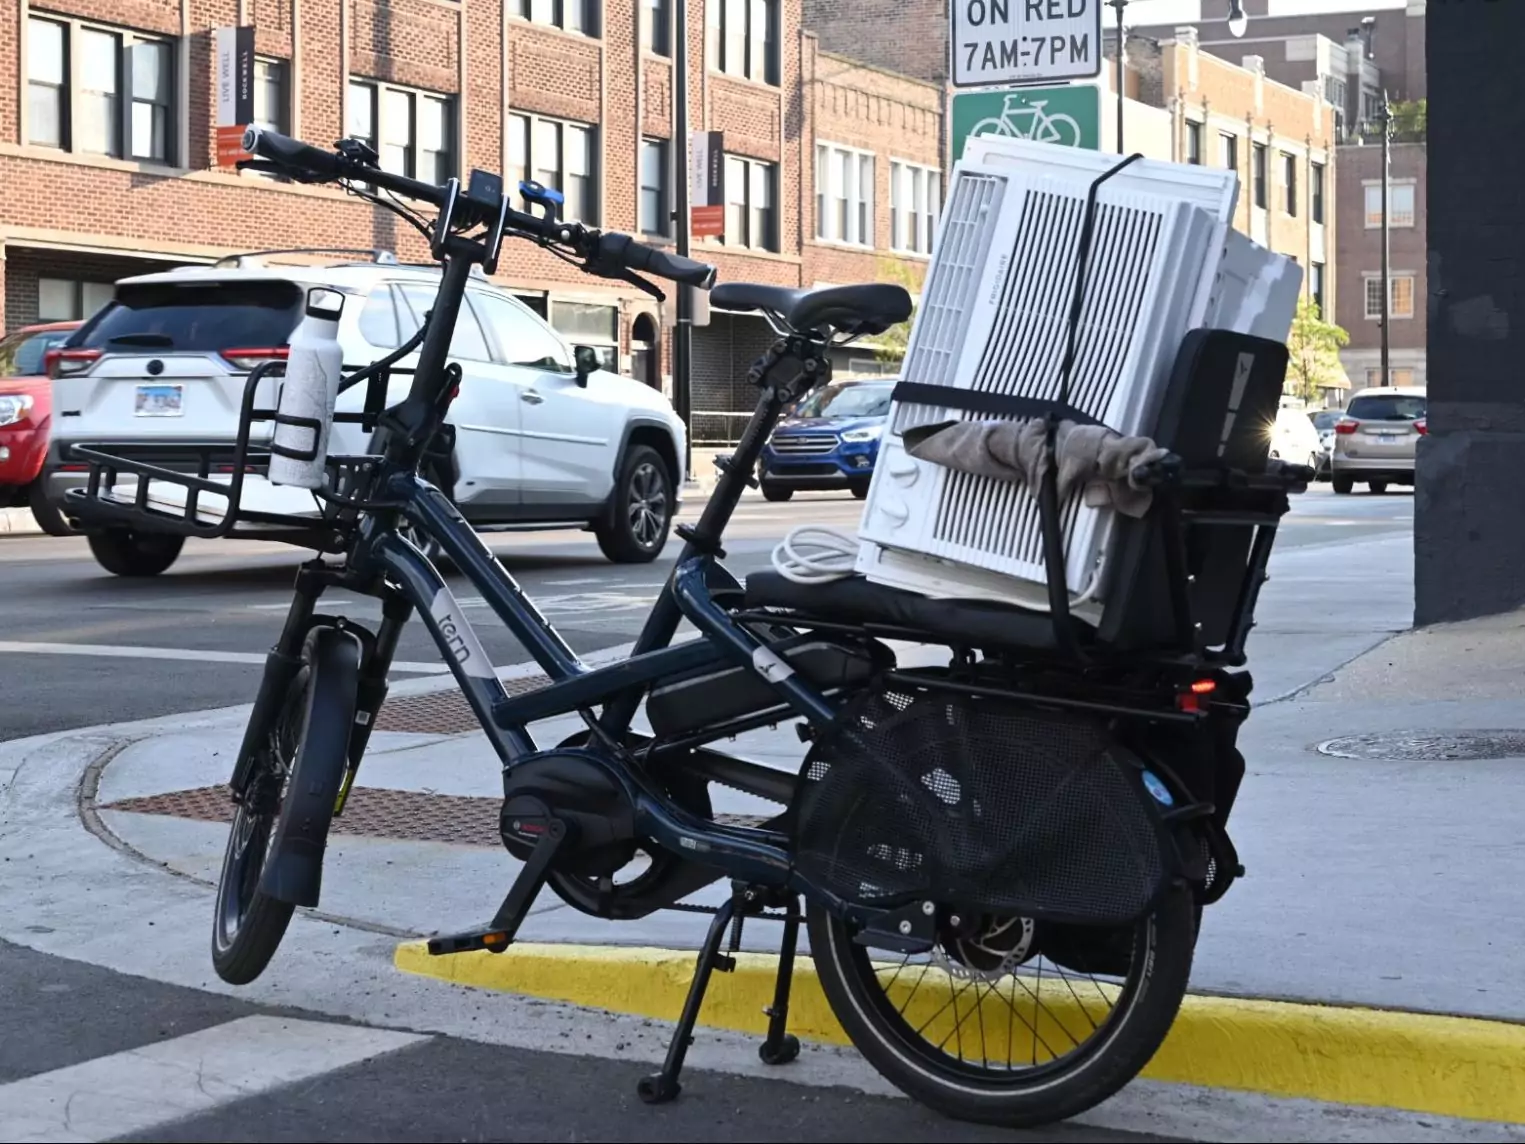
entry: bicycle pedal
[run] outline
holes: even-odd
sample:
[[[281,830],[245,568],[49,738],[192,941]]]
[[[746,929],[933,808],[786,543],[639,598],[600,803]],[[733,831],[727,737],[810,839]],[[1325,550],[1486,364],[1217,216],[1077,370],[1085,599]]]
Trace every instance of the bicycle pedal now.
[[[512,942],[510,935],[502,931],[485,931],[430,938],[427,943],[428,953],[432,956],[443,956],[473,951],[504,952]]]

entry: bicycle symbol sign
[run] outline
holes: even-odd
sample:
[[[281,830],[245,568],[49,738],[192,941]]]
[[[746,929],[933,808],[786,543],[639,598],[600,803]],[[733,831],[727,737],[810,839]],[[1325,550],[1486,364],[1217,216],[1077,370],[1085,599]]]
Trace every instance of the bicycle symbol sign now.
[[[973,136],[999,136],[1019,138],[1060,146],[1099,149],[1100,92],[1098,88],[1089,84],[1050,88],[1027,88],[1003,91],[961,92],[953,96],[952,130],[955,160],[961,157],[966,141]]]

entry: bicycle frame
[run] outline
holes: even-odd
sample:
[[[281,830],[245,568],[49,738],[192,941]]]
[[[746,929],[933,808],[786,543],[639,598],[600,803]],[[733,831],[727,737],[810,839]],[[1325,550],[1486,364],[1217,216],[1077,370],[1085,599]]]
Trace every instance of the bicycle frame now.
[[[792,889],[845,909],[845,904],[805,883],[794,873],[786,835],[767,829],[721,825],[691,814],[668,798],[620,747],[649,685],[685,671],[737,663],[766,679],[788,709],[820,728],[831,724],[836,709],[823,693],[802,680],[782,658],[730,617],[714,598],[712,584],[740,587],[718,561],[721,539],[768,435],[807,377],[827,377],[825,341],[790,336],[795,354],[774,354],[759,381],[763,396],[696,527],[679,529],[686,543],[627,661],[592,670],[578,658],[446,496],[416,472],[427,439],[443,423],[453,382],[439,350],[447,343],[453,315],[466,282],[464,258],[448,264],[409,396],[394,412],[393,426],[406,430],[389,441],[353,545],[342,567],[309,566],[300,577],[277,656],[295,662],[323,588],[333,584],[383,599],[383,626],[366,651],[363,676],[381,687],[372,697],[378,708],[397,635],[414,611],[421,617],[501,762],[506,785],[515,765],[539,751],[528,726],[536,721],[577,712],[612,757],[608,768],[627,789],[640,831],[674,854],[703,855],[703,863],[749,883]],[[551,680],[545,688],[510,697],[458,601],[431,560],[397,531],[400,516],[436,542]],[[685,617],[705,638],[673,645],[671,640]],[[351,770],[358,765],[363,740],[351,747]]]

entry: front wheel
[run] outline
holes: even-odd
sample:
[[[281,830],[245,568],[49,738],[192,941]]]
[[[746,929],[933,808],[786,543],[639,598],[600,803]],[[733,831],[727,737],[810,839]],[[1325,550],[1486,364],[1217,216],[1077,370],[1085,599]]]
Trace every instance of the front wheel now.
[[[813,904],[807,909],[810,947],[823,992],[854,1045],[884,1077],[909,1096],[950,1118],[1011,1128],[1034,1128],[1073,1117],[1109,1099],[1142,1071],[1167,1036],[1187,989],[1196,935],[1193,894],[1184,887],[1172,891],[1153,914],[1129,929],[1114,931],[1052,926],[1019,918],[948,919],[931,956],[895,963],[855,942],[852,926]]]
[[[1332,480],[1333,491],[1339,495],[1348,495],[1352,493],[1354,488],[1354,482],[1352,478],[1346,477],[1333,477]]]
[[[1385,495],[1388,489],[1388,483],[1384,481],[1371,481],[1368,486],[1370,493],[1374,495]]]
[[[294,904],[262,890],[264,872],[275,852],[274,840],[288,832],[289,820],[308,813],[301,798],[288,797],[293,789],[336,786],[335,771],[341,776],[347,761],[358,679],[359,649],[352,638],[321,628],[309,640],[304,653],[305,662],[288,687],[286,700],[263,737],[265,743],[242,802],[236,806],[217,890],[212,945],[213,967],[221,979],[232,985],[248,985],[262,974],[282,941],[294,911]]]
[[[790,487],[767,481],[762,481],[761,486],[762,494],[765,500],[771,502],[787,502],[794,496],[794,490]]]
[[[102,532],[92,532],[87,539],[93,556],[104,569],[114,575],[131,578],[142,578],[155,576],[166,570],[175,562],[183,547],[184,537],[168,533],[144,532],[127,529],[112,529]]]
[[[674,494],[672,477],[660,454],[648,446],[638,445],[631,449],[617,477],[608,512],[593,528],[601,550],[607,558],[616,563],[647,563],[659,555],[665,545],[672,523]]]

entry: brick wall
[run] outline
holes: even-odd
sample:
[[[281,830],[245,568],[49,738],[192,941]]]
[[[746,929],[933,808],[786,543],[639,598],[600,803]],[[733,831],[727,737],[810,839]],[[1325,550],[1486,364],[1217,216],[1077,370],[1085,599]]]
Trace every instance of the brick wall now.
[[[819,37],[821,50],[860,60],[870,65],[934,84],[946,82],[948,66],[947,0],[804,0],[804,25]]]

